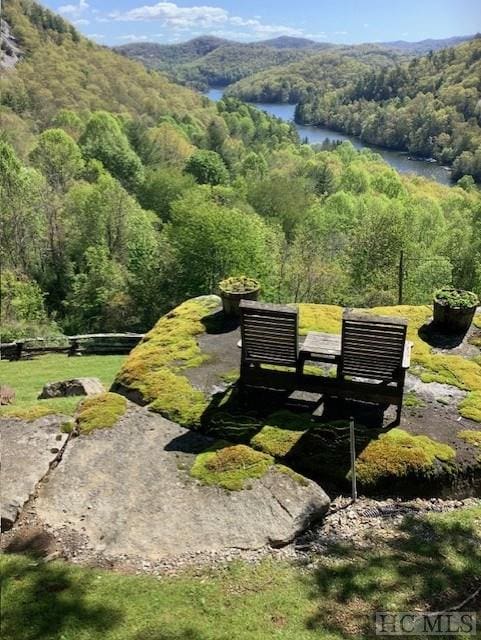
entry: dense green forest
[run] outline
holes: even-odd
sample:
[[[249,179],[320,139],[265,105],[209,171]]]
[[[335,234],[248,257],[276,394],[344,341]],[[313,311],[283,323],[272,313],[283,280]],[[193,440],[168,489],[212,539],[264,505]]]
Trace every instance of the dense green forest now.
[[[401,41],[371,45],[346,46],[300,38],[283,36],[258,42],[243,43],[210,36],[201,36],[183,43],[166,45],[148,42],[136,42],[119,46],[115,50],[130,58],[141,61],[149,68],[166,72],[172,80],[205,91],[210,87],[226,86],[264,71],[270,70],[235,88],[236,96],[242,99],[255,101],[270,100],[277,102],[296,102],[301,95],[305,95],[307,87],[319,87],[323,90],[326,71],[322,70],[317,79],[319,68],[323,63],[323,58],[316,55],[323,51],[338,51],[342,56],[365,57],[367,66],[383,64],[382,55],[387,56],[388,61],[396,56],[418,55],[458,44],[470,39],[470,36],[449,38],[441,40],[431,39],[413,43]],[[335,64],[328,72],[333,78],[337,72]],[[337,60],[326,58],[326,64]],[[290,63],[303,63],[291,68]],[[274,77],[270,83],[272,73]]]
[[[399,253],[404,250],[407,264],[405,302],[429,302],[433,289],[450,282],[481,293],[481,195],[471,179],[464,178],[452,189],[420,178],[400,176],[371,151],[357,152],[348,142],[328,151],[300,144],[294,128],[230,97],[216,103],[80,36],[68,23],[29,0],[6,0],[3,13],[23,53],[16,67],[2,72],[0,83],[0,196],[2,267],[2,341],[23,335],[78,331],[148,329],[159,315],[187,297],[212,292],[222,277],[245,274],[261,279],[263,299],[275,301],[306,301],[354,305],[388,304],[396,301]]]
[[[432,157],[443,163],[453,164],[453,176],[455,180],[468,173],[477,181],[481,181],[481,35],[470,42],[390,67],[373,68],[331,90],[325,88],[300,97],[295,118],[301,123],[320,124],[358,136],[369,143],[407,151],[417,156]]]
[[[327,50],[308,57],[303,60],[250,75],[229,87],[226,94],[243,100],[255,102],[270,102],[295,103],[317,93],[321,95],[355,81],[372,69],[393,67],[400,54],[376,45],[359,45],[355,46],[337,47],[333,50]]]
[[[205,36],[181,44],[163,45],[152,43],[134,43],[120,46],[115,49],[126,56],[143,62],[147,67],[165,72],[175,81],[205,91],[210,86],[225,86],[258,72],[270,68],[301,60],[321,49],[334,47],[335,46],[297,38],[279,38],[269,41],[254,43],[241,43]]]

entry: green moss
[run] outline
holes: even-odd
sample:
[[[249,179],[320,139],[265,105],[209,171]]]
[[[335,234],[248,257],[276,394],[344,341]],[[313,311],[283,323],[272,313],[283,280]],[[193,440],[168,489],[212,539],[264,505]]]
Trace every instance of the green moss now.
[[[314,331],[328,333],[340,333],[341,329],[342,315],[343,311],[342,307],[334,305],[324,305],[302,303],[298,305],[299,309],[299,331],[302,336],[309,332]]]
[[[282,458],[286,456],[302,436],[304,432],[300,431],[292,431],[269,426],[264,426],[260,432],[251,439],[250,443],[254,448],[269,454],[277,458]]]
[[[56,413],[55,408],[48,404],[36,404],[29,406],[14,406],[3,409],[0,414],[1,417],[6,416],[12,417],[28,421],[33,421],[41,417],[49,415],[53,415]]]
[[[458,406],[458,410],[463,417],[479,422],[481,422],[481,391],[475,391],[468,394],[461,402]]]
[[[426,406],[425,403],[418,395],[413,392],[410,392],[404,395],[403,403],[404,407],[411,408],[422,408]]]
[[[112,427],[126,411],[127,403],[125,398],[117,394],[109,392],[105,392],[88,398],[81,403],[79,411],[77,415],[77,426],[80,433],[84,434],[88,434],[95,429]]]
[[[476,327],[481,329],[481,313],[476,313],[473,320],[473,323]]]
[[[378,484],[380,480],[401,479],[413,475],[429,477],[435,469],[436,460],[447,464],[455,458],[455,450],[448,445],[436,441],[426,436],[410,434],[401,429],[396,428],[385,434],[381,434],[377,440],[373,441],[362,451],[356,462],[356,470],[359,481],[366,486]]]
[[[481,448],[481,431],[469,430],[463,430],[458,432],[457,436],[462,439],[476,447]]]
[[[186,426],[194,426],[198,424],[201,415],[208,404],[204,394],[193,388],[190,381],[180,373],[185,368],[198,366],[208,358],[201,351],[195,337],[204,332],[205,327],[201,319],[213,311],[220,303],[218,296],[203,296],[185,302],[169,313],[161,318],[140,344],[131,352],[118,375],[115,382],[129,389],[138,391],[151,409]]]
[[[277,458],[284,458],[298,442],[307,430],[313,426],[313,423],[310,414],[297,414],[287,411],[278,411],[267,418],[264,425],[260,431],[251,439],[250,443],[254,448],[264,452]]]
[[[64,433],[68,434],[73,432],[76,426],[74,421],[70,420],[62,424],[60,428],[61,432]]]
[[[216,444],[209,450],[198,455],[190,471],[191,475],[202,483],[209,485],[216,485],[232,491],[237,491],[247,488],[247,481],[263,477],[274,462],[272,457],[263,453],[256,451],[245,445],[225,446],[224,442]]]

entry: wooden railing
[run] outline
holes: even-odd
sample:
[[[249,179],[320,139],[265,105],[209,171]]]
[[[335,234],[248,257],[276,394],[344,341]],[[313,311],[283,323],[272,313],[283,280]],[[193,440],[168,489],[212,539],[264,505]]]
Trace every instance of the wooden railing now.
[[[64,353],[69,356],[78,356],[84,354],[128,354],[135,345],[143,338],[145,334],[131,333],[98,333],[96,334],[85,334],[70,336],[64,336],[52,338],[26,338],[7,343],[0,344],[0,358],[10,360],[26,359],[48,353]],[[62,343],[56,345],[56,341]]]

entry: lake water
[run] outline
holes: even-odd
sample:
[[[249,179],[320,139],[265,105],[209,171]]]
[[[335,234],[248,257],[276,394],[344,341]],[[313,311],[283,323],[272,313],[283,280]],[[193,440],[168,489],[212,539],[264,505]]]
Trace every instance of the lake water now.
[[[350,141],[356,149],[369,148],[382,156],[384,160],[397,170],[404,173],[414,173],[446,185],[450,185],[450,170],[436,163],[432,163],[421,160],[410,160],[407,153],[391,150],[362,142],[359,138],[338,132],[328,128],[317,126],[307,126],[294,123],[301,140],[307,139],[310,144],[320,144],[328,138],[331,140]],[[289,104],[255,103],[248,103],[270,114],[288,122],[294,122],[295,105]],[[223,88],[211,88],[206,95],[212,100],[217,101],[221,99],[223,94]]]

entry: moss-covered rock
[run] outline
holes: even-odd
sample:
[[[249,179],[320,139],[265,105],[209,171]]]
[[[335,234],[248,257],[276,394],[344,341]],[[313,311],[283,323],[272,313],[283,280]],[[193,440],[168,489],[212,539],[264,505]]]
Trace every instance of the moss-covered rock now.
[[[458,406],[458,410],[463,417],[479,422],[481,422],[481,391],[473,391],[464,398]]]
[[[466,442],[471,445],[479,451],[478,461],[481,462],[481,431],[469,430],[463,430],[458,432],[457,436]]]
[[[78,431],[82,434],[88,434],[95,429],[109,428],[113,426],[125,412],[127,407],[127,402],[125,398],[115,393],[107,392],[86,398],[81,404],[76,419]]]
[[[396,428],[380,436],[366,447],[357,458],[356,465],[357,476],[360,483],[365,486],[377,485],[382,481],[390,482],[417,476],[427,479],[437,472],[437,463],[449,463],[453,461],[456,455],[455,451],[451,446],[434,440],[424,435],[413,435],[401,429]]]
[[[306,431],[313,426],[312,416],[308,413],[300,414],[293,413],[289,411],[278,411],[268,417],[265,421],[261,429],[250,441],[251,446],[278,459],[283,459],[288,455]]]
[[[326,333],[340,333],[343,309],[339,306],[333,305],[327,305],[302,303],[298,305],[299,311],[299,331],[302,336],[309,332],[314,331]]]
[[[245,445],[237,445],[229,446],[223,442],[219,442],[209,450],[198,455],[195,460],[190,472],[192,476],[204,484],[211,485],[216,485],[232,491],[238,491],[248,487],[248,482],[257,478],[261,478],[274,463],[273,457],[257,451]]]
[[[202,318],[213,312],[220,304],[220,299],[216,296],[202,296],[185,302],[175,309],[161,318],[153,328],[133,350],[127,359],[117,377],[112,388],[127,395],[133,392],[139,394],[142,401],[155,411],[185,426],[197,426],[201,416],[208,403],[203,393],[195,389],[190,382],[181,372],[185,368],[199,366],[206,359],[197,342],[196,336],[203,333],[205,329]]]
[[[36,404],[29,406],[15,406],[3,408],[0,414],[0,417],[12,417],[31,422],[45,416],[59,413],[50,404]]]

